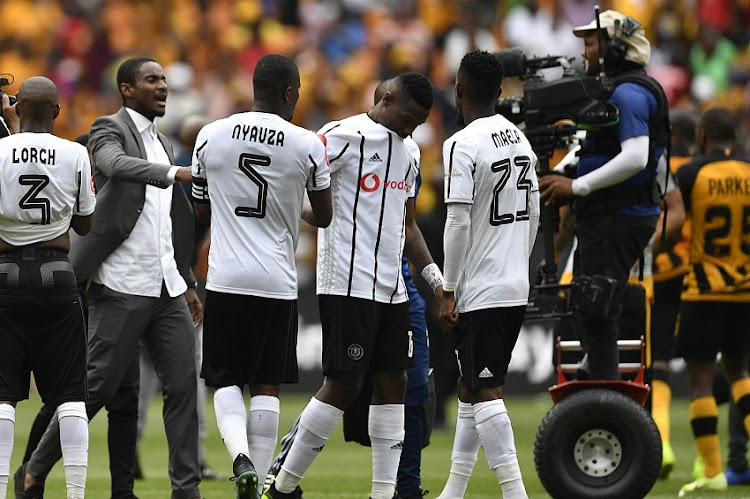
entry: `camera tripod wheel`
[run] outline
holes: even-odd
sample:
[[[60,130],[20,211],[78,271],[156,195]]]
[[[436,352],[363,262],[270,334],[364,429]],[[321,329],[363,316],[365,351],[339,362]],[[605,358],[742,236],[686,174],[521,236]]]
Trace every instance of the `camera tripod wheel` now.
[[[628,499],[645,497],[656,482],[661,465],[662,455],[661,439],[657,427],[645,409],[626,395],[610,389],[590,388],[575,393],[567,397],[550,410],[541,424],[537,434],[534,451],[537,473],[543,485],[551,496],[558,499],[617,498]]]

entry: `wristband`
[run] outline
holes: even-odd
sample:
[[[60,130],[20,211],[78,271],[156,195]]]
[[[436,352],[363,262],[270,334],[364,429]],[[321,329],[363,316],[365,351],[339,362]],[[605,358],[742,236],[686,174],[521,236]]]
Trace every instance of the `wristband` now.
[[[435,263],[431,263],[423,268],[421,274],[424,279],[431,287],[434,292],[437,287],[443,284],[443,276],[437,264]]]

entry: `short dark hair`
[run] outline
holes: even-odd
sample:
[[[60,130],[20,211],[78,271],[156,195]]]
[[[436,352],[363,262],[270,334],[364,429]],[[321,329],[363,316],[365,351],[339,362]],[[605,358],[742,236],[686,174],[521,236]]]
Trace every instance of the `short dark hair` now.
[[[148,62],[156,62],[155,59],[148,57],[133,57],[124,61],[118,68],[116,77],[117,81],[117,87],[122,97],[124,105],[126,99],[121,90],[121,84],[126,83],[131,84],[135,83],[136,73],[138,72],[142,65]]]
[[[410,72],[398,75],[395,80],[402,91],[424,109],[431,109],[434,103],[434,96],[432,84],[427,77],[420,73]]]
[[[735,122],[734,117],[730,111],[725,108],[719,107],[715,107],[706,111],[702,116],[700,120],[700,126],[707,139],[718,142],[733,142],[736,137]]]
[[[491,101],[497,98],[500,91],[504,74],[504,70],[502,65],[495,56],[486,51],[479,50],[475,50],[464,55],[461,61],[458,72],[460,81],[467,92],[463,95],[473,102],[480,102]]]
[[[278,54],[270,54],[261,58],[258,62],[253,73],[253,87],[256,95],[270,95],[281,92],[286,88],[295,85],[299,79],[299,70],[295,62],[290,58],[286,56]]]
[[[136,74],[142,65],[148,62],[156,62],[155,59],[148,57],[134,57],[126,60],[118,67],[117,74],[117,86],[120,87],[122,83],[127,83],[131,84],[135,82]]]

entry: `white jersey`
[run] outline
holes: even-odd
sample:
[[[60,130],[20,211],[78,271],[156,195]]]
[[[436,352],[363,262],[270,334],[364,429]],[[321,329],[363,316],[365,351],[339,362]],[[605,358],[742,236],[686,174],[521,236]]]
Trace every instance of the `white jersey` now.
[[[456,289],[457,311],[461,312],[498,307],[507,307],[527,304],[529,292],[529,259],[537,232],[540,213],[539,189],[535,168],[537,158],[525,136],[510,121],[499,115],[474,120],[443,143],[443,151],[445,174],[445,203],[471,203],[470,220],[471,224],[470,241]]]
[[[327,189],[330,185],[330,174],[323,142],[312,132],[292,124],[275,114],[260,112],[245,112],[206,125],[197,136],[192,168],[193,177],[207,180],[207,189],[193,188],[196,201],[211,201],[211,240],[206,288],[213,291],[288,300],[297,299],[297,275],[294,255],[297,244],[305,189],[315,191]]]
[[[333,219],[329,227],[318,230],[317,293],[361,298],[384,303],[401,303],[407,300],[401,265],[405,235],[405,202],[415,195],[415,184],[418,173],[418,163],[400,136],[371,119],[366,113],[325,125],[320,131],[326,138],[328,155],[330,160],[333,209]]]
[[[13,246],[24,246],[51,240],[67,232],[70,227],[72,216],[87,216],[92,214],[96,206],[88,152],[84,146],[46,133],[23,132],[11,135],[0,140],[0,238]]]

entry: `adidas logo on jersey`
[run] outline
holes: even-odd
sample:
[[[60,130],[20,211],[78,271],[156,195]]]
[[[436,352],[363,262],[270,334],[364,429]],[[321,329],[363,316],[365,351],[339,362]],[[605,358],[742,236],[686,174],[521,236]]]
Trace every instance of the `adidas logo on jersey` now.
[[[478,377],[481,378],[490,378],[494,376],[492,372],[486,367],[479,373]]]
[[[377,152],[373,155],[373,156],[369,158],[369,162],[382,162],[382,160]]]
[[[323,450],[324,446],[325,445],[320,445],[322,446],[317,446],[312,448],[312,451],[315,452],[319,453]]]
[[[403,441],[401,441],[393,445],[392,446],[391,448],[392,450],[403,449]]]

